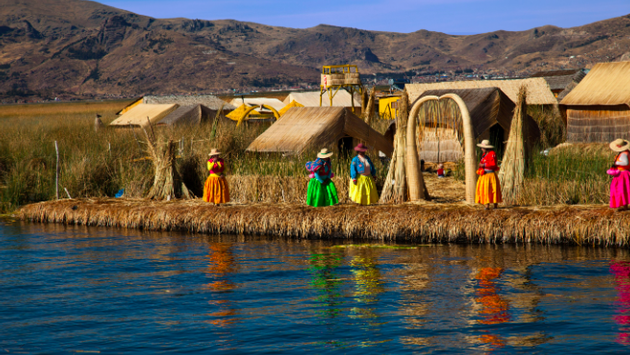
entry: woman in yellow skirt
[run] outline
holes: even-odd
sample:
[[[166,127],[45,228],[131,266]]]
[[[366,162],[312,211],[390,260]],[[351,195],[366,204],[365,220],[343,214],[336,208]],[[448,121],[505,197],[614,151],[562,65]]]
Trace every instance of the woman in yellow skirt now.
[[[209,202],[217,204],[229,202],[229,190],[228,185],[223,173],[225,166],[224,160],[219,157],[221,153],[216,149],[212,149],[209,155],[209,159],[207,163],[209,174],[204,186],[203,200]]]
[[[363,144],[361,143],[353,149],[359,153],[352,160],[350,169],[351,175],[351,180],[349,190],[350,199],[354,202],[363,205],[370,205],[378,202],[379,198],[377,190],[373,178],[376,174],[376,170],[373,163],[365,153],[369,149]]]
[[[494,147],[490,144],[489,140],[483,140],[481,144],[476,145],[482,149],[482,156],[477,173],[480,175],[477,182],[476,189],[475,202],[485,205],[485,209],[489,209],[490,204],[494,204],[494,208],[497,208],[498,204],[502,202],[500,183],[496,173],[499,169],[497,163],[497,158],[495,152],[493,151]]]

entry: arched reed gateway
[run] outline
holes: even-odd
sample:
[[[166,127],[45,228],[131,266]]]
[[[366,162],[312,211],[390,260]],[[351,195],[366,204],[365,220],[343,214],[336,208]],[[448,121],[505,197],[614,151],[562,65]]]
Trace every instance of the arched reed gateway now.
[[[412,107],[407,125],[407,143],[405,159],[405,167],[407,171],[407,179],[409,190],[409,200],[414,201],[424,198],[424,184],[419,162],[418,137],[423,137],[423,131],[433,128],[457,130],[462,129],[465,159],[466,199],[467,203],[474,203],[475,187],[477,177],[475,172],[476,159],[475,142],[470,114],[463,100],[457,94],[446,94],[440,97],[434,96],[425,96],[416,101]]]
[[[630,84],[630,62],[619,62],[615,63],[597,63],[586,76],[561,102],[561,108],[566,111],[567,125],[567,141],[576,143],[601,142],[609,142],[617,138],[630,139]]]

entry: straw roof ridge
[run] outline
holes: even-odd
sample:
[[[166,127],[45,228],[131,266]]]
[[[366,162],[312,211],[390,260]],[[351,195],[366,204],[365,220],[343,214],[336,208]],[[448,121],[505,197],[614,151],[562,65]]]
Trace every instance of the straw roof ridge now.
[[[219,110],[223,105],[223,110],[234,110],[236,107],[224,101],[213,95],[181,95],[183,96],[175,95],[160,96],[152,95],[146,95],[143,99],[143,103],[148,104],[177,104],[181,106],[200,104],[205,106],[213,110]]]
[[[407,84],[405,89],[409,92],[410,101],[413,102],[419,98],[425,92],[429,90],[437,90],[446,89],[450,90],[459,89],[469,89],[495,87],[500,89],[503,93],[509,97],[512,102],[517,102],[518,91],[521,86],[526,86],[528,95],[527,100],[528,105],[557,105],[557,101],[544,78],[527,78],[525,79],[493,80],[459,81],[447,82]]]
[[[562,99],[561,104],[568,106],[598,106],[596,105],[608,106],[625,105],[630,107],[630,75],[630,62],[611,62],[609,63],[599,63],[594,66],[580,83],[569,93]]]

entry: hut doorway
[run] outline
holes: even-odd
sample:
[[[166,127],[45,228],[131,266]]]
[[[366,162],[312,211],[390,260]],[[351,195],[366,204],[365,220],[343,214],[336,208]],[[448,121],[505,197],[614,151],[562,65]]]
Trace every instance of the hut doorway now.
[[[353,145],[354,145],[353,138],[354,137],[346,136],[338,140],[338,147],[339,155],[342,157],[346,158],[352,155]]]
[[[489,139],[491,143],[495,148],[495,152],[497,156],[497,160],[502,160],[505,148],[505,142],[504,144],[506,138],[505,134],[505,130],[498,124],[494,124],[489,130]]]

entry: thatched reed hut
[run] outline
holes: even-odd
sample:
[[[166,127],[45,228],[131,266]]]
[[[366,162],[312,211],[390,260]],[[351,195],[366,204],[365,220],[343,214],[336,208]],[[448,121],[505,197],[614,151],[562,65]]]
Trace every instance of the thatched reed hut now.
[[[179,107],[177,104],[139,104],[128,111],[109,124],[110,126],[117,127],[125,127],[144,126],[148,125],[150,120],[150,124],[156,124]]]
[[[413,102],[423,95],[426,91],[433,90],[448,90],[463,89],[473,89],[495,87],[500,89],[503,93],[509,97],[512,102],[516,102],[518,98],[518,92],[521,86],[525,86],[527,90],[527,105],[557,106],[558,103],[549,86],[544,78],[528,78],[526,79],[495,80],[460,81],[450,82],[427,83],[407,84],[406,89],[409,95],[410,102]]]
[[[563,97],[585,77],[586,71],[582,69],[570,69],[568,70],[542,71],[529,76],[532,78],[544,78],[555,97],[559,98],[559,94],[563,93]]]
[[[338,150],[347,149],[361,141],[374,149],[391,156],[394,146],[380,134],[351,112],[349,108],[335,107],[296,107],[289,110],[273,125],[251,143],[247,150],[251,152],[272,152],[298,154],[310,149],[314,150],[328,147]]]
[[[320,91],[309,91],[307,92],[292,92],[285,98],[284,103],[287,105],[294,101],[306,107],[320,107]],[[361,99],[358,95],[353,98],[351,94],[344,89],[340,89],[333,98],[333,107],[347,107],[351,108],[354,106],[355,110],[361,108]],[[323,107],[331,107],[327,92],[322,96],[321,105]]]
[[[494,87],[486,88],[427,90],[419,97],[414,102],[425,96],[440,96],[450,93],[456,94],[462,98],[469,111],[475,138],[478,142],[488,138],[497,148],[498,153],[502,152],[509,135],[515,104],[509,97],[498,88]],[[430,127],[430,122],[423,122],[427,126],[423,131],[423,138],[418,143],[419,157],[426,162],[456,162],[463,157],[463,132],[457,132],[454,128]],[[526,116],[529,133],[525,140],[530,143],[534,143],[540,141],[540,130],[532,117]],[[393,137],[395,133],[395,123],[391,123],[385,137]]]
[[[618,62],[614,63],[597,63],[585,77],[561,102],[561,108],[566,111],[567,123],[567,141],[576,143],[603,142],[608,142],[618,138],[630,139],[630,79],[630,62]]]
[[[197,125],[211,121],[216,115],[216,111],[208,108],[203,105],[198,104],[196,105],[189,105],[181,106],[156,123],[159,126],[169,126],[192,125]]]

